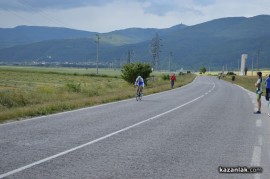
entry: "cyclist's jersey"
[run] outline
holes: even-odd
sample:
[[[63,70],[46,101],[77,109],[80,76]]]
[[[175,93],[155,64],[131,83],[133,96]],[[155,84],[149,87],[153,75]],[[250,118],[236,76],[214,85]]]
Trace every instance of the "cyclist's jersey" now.
[[[270,77],[269,77],[265,80],[266,88],[270,89]]]
[[[140,76],[139,75],[136,79],[135,84],[136,85],[144,87],[144,81],[142,77]]]

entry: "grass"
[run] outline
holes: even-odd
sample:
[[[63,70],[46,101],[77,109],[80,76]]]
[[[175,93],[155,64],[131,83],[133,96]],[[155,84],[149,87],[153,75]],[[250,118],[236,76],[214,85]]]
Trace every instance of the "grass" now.
[[[87,75],[92,74],[96,74],[96,69],[94,68],[65,68],[57,67],[59,68],[47,67],[31,67],[13,66],[0,66],[0,70],[18,71],[24,72],[49,73],[55,73],[59,74],[59,73],[63,74],[67,74],[76,75],[76,74],[80,75],[84,74]],[[111,76],[120,76],[121,74],[121,70],[119,69],[111,69],[99,68],[99,74]]]
[[[236,76],[236,78],[234,82],[234,83],[243,87],[246,89],[250,90],[251,91],[255,92],[256,90],[255,84],[258,78],[255,76]],[[231,77],[232,76],[224,76],[226,77],[222,78],[221,79],[225,80],[229,82],[232,82]],[[266,94],[265,89],[265,87],[264,82],[263,82],[263,95]],[[265,76],[263,76],[263,81],[266,79],[265,78]]]
[[[207,75],[214,76],[219,74],[220,73],[222,72],[220,71],[212,71],[210,72],[206,72],[205,75]],[[266,75],[270,74],[270,70],[264,69],[259,71],[261,71],[262,72],[262,76],[266,76]],[[252,71],[248,71],[247,74],[247,76],[255,76],[256,78],[256,75],[257,71],[254,71],[252,75]],[[239,75],[239,71],[232,71],[237,75]],[[226,71],[225,74],[227,73]]]
[[[50,114],[79,108],[130,98],[135,96],[135,90],[132,84],[129,84],[120,77],[120,71],[116,72],[113,70],[100,70],[101,75],[96,75],[90,74],[96,69],[80,69],[54,68],[14,67],[0,67],[0,124],[8,120],[18,120],[31,117]],[[170,80],[162,80],[162,75],[155,75],[156,76],[150,78],[147,86],[144,91],[145,95],[159,92],[170,89]],[[174,87],[179,87],[191,82],[196,76],[191,74],[178,77]]]
[[[234,82],[234,83],[243,87],[246,89],[247,89],[254,92],[256,91],[256,89],[255,85],[254,85],[257,80],[257,74],[256,76],[257,71],[255,71],[254,70],[253,75],[251,71],[249,71],[247,72],[247,76],[240,76],[238,75],[239,73],[235,71],[233,72],[236,74],[236,78]],[[262,71],[261,69],[263,80],[265,80],[270,73],[270,71],[267,69],[263,69]],[[221,72],[215,71],[209,72],[211,73],[206,72],[206,75],[216,75]],[[231,76],[224,76],[226,77],[222,78],[224,80],[232,83]],[[264,83],[263,84],[263,95],[265,94],[265,90]]]

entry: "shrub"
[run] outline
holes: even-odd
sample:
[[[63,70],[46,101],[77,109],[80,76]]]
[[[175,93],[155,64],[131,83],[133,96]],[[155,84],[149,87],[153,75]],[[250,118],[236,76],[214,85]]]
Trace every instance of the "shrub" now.
[[[170,80],[170,75],[168,74],[162,74],[162,79],[165,80]]]
[[[186,73],[180,72],[178,72],[180,73],[177,75],[182,76]]]
[[[132,63],[124,65],[122,71],[121,69],[122,74],[121,77],[126,81],[129,83],[134,83],[138,75],[142,76],[146,85],[147,85],[147,79],[150,75],[151,71],[152,72],[151,68],[149,64],[137,63]]]
[[[207,67],[202,66],[202,68],[201,66],[199,70],[201,75],[202,72],[203,74],[207,71],[206,68]]]
[[[237,75],[233,72],[227,72],[227,75],[231,76],[232,75]]]
[[[69,91],[74,92],[78,92],[76,93],[81,92],[81,84],[79,83],[80,84],[69,83],[67,84],[66,85]]]
[[[23,106],[26,106],[29,102],[26,98],[22,92],[0,92],[0,105],[4,106],[8,108]]]

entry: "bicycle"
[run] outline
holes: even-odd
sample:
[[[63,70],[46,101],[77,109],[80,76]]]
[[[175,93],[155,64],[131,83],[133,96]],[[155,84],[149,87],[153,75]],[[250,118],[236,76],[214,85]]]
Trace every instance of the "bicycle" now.
[[[136,91],[136,100],[139,101],[140,100],[141,102],[143,94],[142,91],[142,86],[138,86],[139,90],[138,91],[137,89],[138,93]]]

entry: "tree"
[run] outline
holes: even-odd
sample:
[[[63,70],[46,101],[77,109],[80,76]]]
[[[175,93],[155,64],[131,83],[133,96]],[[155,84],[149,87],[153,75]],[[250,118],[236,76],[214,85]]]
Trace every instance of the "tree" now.
[[[199,72],[204,74],[206,71],[206,67],[200,67],[199,71],[201,71]]]
[[[137,63],[129,63],[131,64],[126,64],[124,65],[122,71],[121,69],[122,74],[121,77],[126,81],[129,83],[134,83],[136,79],[137,76],[139,75],[143,78],[146,85],[147,85],[147,79],[150,75],[151,71],[152,73],[151,66],[149,64]]]

